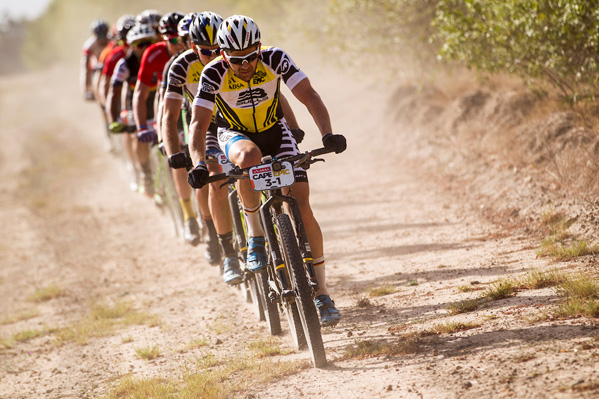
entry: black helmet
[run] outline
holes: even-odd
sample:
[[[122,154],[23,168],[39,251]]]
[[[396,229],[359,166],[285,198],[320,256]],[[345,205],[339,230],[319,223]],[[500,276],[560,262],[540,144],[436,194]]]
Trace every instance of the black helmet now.
[[[189,30],[190,37],[193,43],[197,45],[208,46],[213,46],[217,44],[216,35],[217,31],[223,20],[220,15],[210,12],[203,12],[198,14],[191,24]]]
[[[122,15],[117,21],[115,28],[115,33],[117,38],[121,40],[126,40],[126,36],[129,30],[134,26],[135,22],[135,17],[132,15]]]
[[[178,35],[178,24],[180,20],[184,18],[184,14],[177,12],[171,12],[164,15],[160,20],[158,29],[160,34],[167,35]]]
[[[94,34],[97,38],[102,39],[106,38],[108,34],[109,30],[109,27],[105,20],[101,19],[96,19],[91,23],[90,28],[90,29]]]

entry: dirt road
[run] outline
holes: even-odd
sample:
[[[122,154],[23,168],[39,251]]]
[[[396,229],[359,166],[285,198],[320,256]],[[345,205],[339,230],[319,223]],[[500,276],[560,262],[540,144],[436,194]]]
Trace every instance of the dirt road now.
[[[557,301],[552,288],[525,291],[465,313],[453,314],[451,305],[480,296],[481,290],[504,276],[550,265],[535,255],[539,240],[516,231],[506,232],[482,219],[472,198],[452,192],[401,143],[408,135],[385,117],[389,89],[366,80],[350,86],[343,72],[298,59],[329,107],[336,131],[346,135],[350,146],[343,155],[327,157],[326,164],[316,164],[310,172],[313,208],[324,232],[329,286],[344,318],[337,328],[323,330],[330,366],[322,371],[307,367],[308,353],[293,351],[288,332],[273,341],[281,351],[267,359],[267,368],[256,368],[250,379],[237,370],[219,381],[233,397],[276,398],[552,398],[598,397],[597,326],[590,319],[560,320],[535,319]],[[254,348],[268,338],[264,324],[257,321],[236,290],[224,286],[216,270],[203,259],[203,246],[189,248],[172,235],[169,221],[151,201],[129,190],[121,164],[103,149],[102,131],[97,107],[79,100],[75,67],[63,67],[44,72],[0,78],[1,166],[0,319],[0,398],[37,398],[130,397],[115,388],[123,382],[156,378],[184,385],[189,372],[237,363],[240,355],[258,358]],[[133,306],[137,321],[116,324],[101,334],[97,309],[105,303]],[[305,110],[297,112],[309,135],[304,150],[320,144]],[[436,326],[461,324],[469,329],[425,334]],[[291,372],[269,381],[265,376],[290,364]],[[360,355],[347,349],[360,346],[379,349]],[[144,349],[158,351],[157,357],[143,356]],[[134,397],[163,397],[156,391]]]

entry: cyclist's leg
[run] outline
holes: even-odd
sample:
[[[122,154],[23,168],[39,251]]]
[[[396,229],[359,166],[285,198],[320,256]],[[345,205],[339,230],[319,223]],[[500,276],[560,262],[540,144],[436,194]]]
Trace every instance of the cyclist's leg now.
[[[237,182],[237,187],[240,200],[244,209],[245,218],[247,223],[248,249],[247,260],[247,268],[252,271],[257,272],[263,270],[266,266],[266,258],[264,232],[260,222],[259,210],[261,202],[261,193],[252,190],[247,179],[242,179]],[[218,130],[218,139],[220,146],[229,160],[234,164],[242,168],[250,167],[260,163],[262,157],[262,153],[256,144],[247,137],[241,133],[222,128]]]

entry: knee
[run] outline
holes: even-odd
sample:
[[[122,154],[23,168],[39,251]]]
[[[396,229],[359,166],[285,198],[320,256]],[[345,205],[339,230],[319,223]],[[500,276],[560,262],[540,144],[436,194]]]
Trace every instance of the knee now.
[[[235,163],[241,168],[245,168],[254,166],[260,164],[262,156],[261,151],[255,146],[251,148],[244,149],[238,152]]]

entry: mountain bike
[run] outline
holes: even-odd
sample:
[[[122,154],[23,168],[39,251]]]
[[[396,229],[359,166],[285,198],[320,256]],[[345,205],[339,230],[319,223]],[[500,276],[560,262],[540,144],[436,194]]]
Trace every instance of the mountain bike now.
[[[268,265],[265,271],[258,274],[258,281],[266,281],[263,287],[267,292],[268,302],[276,303],[281,307],[286,315],[295,344],[300,349],[307,344],[315,367],[324,367],[326,363],[326,355],[322,338],[318,313],[314,301],[314,294],[319,286],[314,272],[313,259],[298,204],[296,199],[283,193],[284,188],[292,186],[295,181],[293,166],[307,168],[312,164],[323,160],[314,157],[333,151],[323,148],[292,156],[277,158],[268,156],[262,158],[262,164],[248,168],[234,167],[231,171],[209,177],[208,183],[226,179],[229,184],[241,179],[249,179],[252,190],[264,192],[264,199],[260,209],[261,218],[268,246]]]

